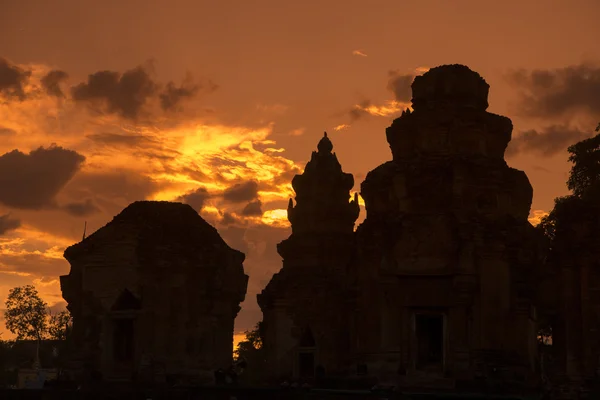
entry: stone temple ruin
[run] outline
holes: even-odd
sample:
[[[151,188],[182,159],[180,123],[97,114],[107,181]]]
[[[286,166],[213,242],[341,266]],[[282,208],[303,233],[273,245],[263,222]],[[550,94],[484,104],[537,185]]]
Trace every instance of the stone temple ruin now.
[[[368,375],[404,387],[435,387],[454,388],[464,382],[485,378],[524,387],[536,385],[537,348],[535,276],[543,256],[538,234],[528,220],[533,190],[525,173],[507,166],[503,155],[512,135],[511,119],[486,112],[489,85],[476,73],[461,64],[436,67],[414,80],[412,106],[385,131],[394,159],[370,171],[360,188],[367,212],[365,221],[353,232],[359,210],[356,198],[349,202],[353,176],[343,172],[326,134],[302,174],[293,179],[297,205],[288,207],[293,234],[278,246],[284,264],[257,299],[264,314],[265,343],[270,372],[281,378],[307,378],[324,371],[330,376]]]
[[[70,274],[60,278],[62,292],[73,318],[72,338],[75,351],[70,360],[71,368],[78,371],[89,370],[100,372],[105,380],[131,380],[135,374],[138,379],[159,380],[171,375],[196,379],[203,377],[212,383],[214,368],[231,366],[234,320],[245,297],[248,279],[243,268],[244,254],[229,247],[218,234],[217,230],[201,218],[190,206],[178,203],[141,201],[127,207],[109,223],[79,243],[67,248],[64,255],[71,265]]]
[[[262,334],[267,375],[265,382],[296,380],[312,382],[322,376],[347,382],[364,379],[405,388],[469,391],[478,385],[523,393],[538,392],[546,377],[552,375],[552,399],[577,399],[584,381],[600,377],[600,313],[597,234],[599,219],[583,216],[562,233],[569,236],[553,249],[551,262],[543,235],[527,221],[534,192],[525,173],[509,167],[503,158],[513,130],[510,119],[487,112],[489,86],[479,74],[460,64],[435,67],[413,81],[412,110],[404,111],[385,132],[393,159],[371,170],[360,187],[367,218],[354,230],[360,210],[357,194],[351,199],[354,178],[343,171],[326,133],[303,171],[291,181],[297,197],[287,207],[293,233],[276,247],[284,264],[256,299],[263,313]],[[243,268],[244,255],[226,245],[217,232],[189,206],[174,202],[134,202],[100,230],[64,252],[72,271],[61,279],[61,287],[73,320],[71,369],[100,371],[107,380],[130,380],[133,374],[158,378],[170,375],[212,378],[212,371],[231,364],[233,324],[245,296],[248,279]],[[552,327],[553,352],[540,355],[537,330],[543,323]],[[584,250],[580,242],[592,243]]]

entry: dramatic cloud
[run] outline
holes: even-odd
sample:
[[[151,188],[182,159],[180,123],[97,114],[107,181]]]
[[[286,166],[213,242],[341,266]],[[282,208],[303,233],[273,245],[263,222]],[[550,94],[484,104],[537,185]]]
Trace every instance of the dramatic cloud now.
[[[20,100],[24,100],[26,97],[25,90],[25,86],[28,80],[31,75],[31,71],[25,70],[17,66],[10,64],[5,58],[0,58],[0,94],[1,94],[7,97],[14,97]]]
[[[47,94],[57,97],[61,98],[65,96],[60,86],[61,82],[62,82],[68,78],[68,74],[66,72],[59,70],[52,70],[42,77],[40,81]]]
[[[566,152],[569,146],[579,141],[591,136],[592,132],[585,132],[572,127],[561,125],[553,125],[540,130],[532,129],[521,133],[512,139],[506,151],[506,156],[510,157],[520,153],[531,153],[546,157],[552,156],[562,152]]]
[[[285,155],[285,149],[269,138],[273,133],[273,124],[264,123],[261,127],[221,123],[200,113],[172,114],[192,95],[191,82],[161,85],[150,79],[154,75],[140,71],[124,74],[107,72],[93,74],[83,83],[68,90],[62,74],[51,73],[52,69],[42,65],[26,65],[19,68],[33,71],[22,89],[26,95],[23,101],[0,102],[0,177],[0,206],[19,207],[20,227],[7,230],[0,238],[0,273],[4,280],[0,288],[0,298],[12,286],[33,283],[55,302],[61,299],[57,276],[68,272],[68,265],[62,256],[64,249],[81,239],[85,220],[88,234],[102,227],[131,202],[142,200],[184,201],[199,211],[204,218],[219,229],[224,238],[246,253],[246,269],[254,270],[249,303],[240,320],[243,329],[251,328],[259,311],[253,297],[264,285],[272,272],[281,267],[275,244],[290,233],[285,206],[292,195],[291,178],[302,169]],[[40,163],[36,155],[49,149],[35,150],[40,143],[51,143],[55,141],[86,159],[66,171],[59,159]],[[288,108],[283,105],[272,103],[256,111],[263,113],[282,113]],[[198,93],[214,90],[217,86],[201,81]],[[266,257],[270,260],[268,276],[264,273]],[[94,112],[87,112],[81,105],[90,106]],[[66,101],[56,101],[61,92]],[[54,177],[62,171],[62,182]],[[268,239],[265,235],[278,236],[277,240]]]
[[[178,197],[176,200],[177,201],[185,203],[191,206],[196,211],[200,212],[204,206],[207,199],[211,197],[207,189],[202,187]]]
[[[257,198],[258,194],[258,183],[255,181],[247,181],[249,182],[235,184],[234,186],[228,188],[223,192],[223,196],[224,200],[235,203],[239,203],[251,201]]]
[[[87,199],[82,202],[76,202],[68,203],[62,206],[65,211],[70,214],[77,217],[81,217],[90,215],[100,211],[98,207],[94,203],[91,199]]]
[[[12,218],[10,214],[3,214],[5,215],[0,215],[0,235],[2,235],[8,232],[9,231],[14,230],[20,227],[22,222],[18,219],[14,218]]]
[[[342,124],[338,125],[333,128],[335,132],[336,131],[339,131],[344,130],[350,128],[350,125],[346,124]]]
[[[262,208],[262,203],[260,200],[256,200],[247,204],[242,211],[242,215],[245,216],[262,216],[263,213]]]
[[[122,74],[112,71],[100,71],[90,75],[86,83],[82,83],[72,88],[71,93],[74,101],[85,102],[96,105],[99,103],[103,104],[108,112],[115,113],[129,119],[134,119],[138,117],[147,100],[157,92],[157,85],[151,78],[148,72],[142,66],[129,70]]]
[[[55,146],[47,148],[41,147],[26,154],[16,150],[0,156],[0,203],[10,207],[28,209],[37,209],[52,205],[57,194],[75,174],[80,168],[85,159],[82,155],[74,151]]]
[[[187,79],[181,86],[177,87],[173,82],[169,82],[164,90],[159,94],[160,103],[162,109],[166,111],[171,110],[175,110],[181,101],[184,99],[193,97],[201,87],[192,83],[191,79]]]
[[[389,78],[387,85],[387,89],[391,91],[394,95],[396,101],[398,102],[409,103],[412,98],[412,91],[411,86],[415,76],[414,74],[402,74],[400,71],[397,70],[388,72]]]
[[[523,116],[545,118],[557,118],[577,112],[581,112],[596,117],[600,116],[600,66],[584,63],[563,68],[551,69],[540,69],[531,71],[519,70],[509,74],[509,81],[521,91],[519,103],[519,111]]]

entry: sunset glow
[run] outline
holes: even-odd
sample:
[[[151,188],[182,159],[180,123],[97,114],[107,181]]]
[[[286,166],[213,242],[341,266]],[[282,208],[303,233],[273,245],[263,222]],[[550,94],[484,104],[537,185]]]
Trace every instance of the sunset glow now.
[[[480,73],[490,85],[488,111],[511,118],[514,127],[505,158],[509,166],[524,171],[535,191],[529,221],[536,226],[552,208],[556,197],[568,194],[568,146],[591,135],[600,120],[595,94],[583,84],[600,82],[600,57],[598,50],[600,3],[574,6],[566,2],[547,7],[509,0],[500,3],[465,0],[464,4],[387,1],[376,7],[366,2],[277,2],[269,0],[264,4],[213,2],[209,11],[198,1],[148,2],[142,11],[136,2],[89,2],[63,0],[58,13],[56,2],[13,1],[0,12],[0,220],[0,332],[9,339],[2,318],[5,298],[11,288],[33,283],[53,309],[64,309],[58,277],[69,272],[69,264],[63,257],[64,249],[82,240],[100,228],[131,203],[142,200],[184,201],[217,229],[223,240],[246,255],[244,267],[249,279],[247,297],[236,320],[235,333],[252,329],[262,317],[255,297],[283,264],[276,245],[291,235],[287,204],[295,195],[290,181],[303,170],[326,130],[329,134],[342,169],[354,177],[353,197],[370,170],[392,159],[385,129],[411,105],[413,78],[440,64],[461,63]],[[365,218],[365,202],[359,195],[360,214],[357,224]],[[539,76],[554,84],[540,85]],[[244,336],[236,333],[236,344]]]

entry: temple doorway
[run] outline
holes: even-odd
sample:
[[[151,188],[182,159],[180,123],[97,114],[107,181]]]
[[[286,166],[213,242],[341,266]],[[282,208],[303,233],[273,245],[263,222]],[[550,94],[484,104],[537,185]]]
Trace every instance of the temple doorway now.
[[[113,357],[115,361],[123,363],[132,361],[134,354],[134,319],[129,318],[114,319],[113,342]]]
[[[298,346],[297,359],[297,366],[298,376],[301,378],[314,378],[316,366],[316,343],[314,337],[310,328],[306,328],[301,335]]]
[[[432,370],[443,369],[444,363],[444,314],[422,313],[424,314],[415,314],[415,331],[417,348],[416,355],[416,368],[422,370]]]

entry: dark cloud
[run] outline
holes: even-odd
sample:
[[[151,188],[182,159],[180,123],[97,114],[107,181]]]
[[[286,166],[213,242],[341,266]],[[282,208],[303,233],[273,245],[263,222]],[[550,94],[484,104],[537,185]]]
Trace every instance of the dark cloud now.
[[[126,170],[117,170],[109,172],[84,172],[77,174],[65,189],[71,199],[94,198],[98,203],[100,199],[104,199],[119,202],[121,208],[129,204],[134,201],[147,199],[151,195],[160,189],[159,184],[147,176]]]
[[[57,97],[61,98],[65,96],[60,86],[61,83],[68,78],[68,74],[66,72],[59,70],[53,70],[48,72],[45,76],[41,78],[41,83],[47,94]]]
[[[69,269],[69,265],[67,260],[48,257],[38,252],[24,253],[26,254],[16,253],[0,253],[0,271],[7,271],[30,274],[36,277],[44,277],[50,280],[55,279],[59,276],[68,273]]]
[[[263,213],[262,208],[262,203],[260,200],[256,200],[247,204],[243,209],[241,213],[244,216],[262,216]]]
[[[554,69],[540,69],[531,71],[521,70],[511,72],[508,77],[509,82],[521,90],[518,110],[523,116],[545,118],[560,117],[576,112],[582,112],[596,117],[600,117],[600,67],[587,63]]]
[[[240,183],[236,184],[226,189],[223,193],[223,199],[230,202],[237,203],[248,202],[254,200],[258,197],[258,183],[255,181],[246,181],[248,182]]]
[[[157,140],[150,136],[144,135],[131,135],[111,133],[99,133],[87,135],[87,138],[97,143],[105,145],[123,147],[152,147],[160,144]]]
[[[157,85],[152,79],[146,69],[141,66],[136,68],[129,70],[122,74],[112,71],[100,71],[90,75],[86,83],[82,83],[72,88],[72,96],[75,101],[95,103],[99,101],[104,103],[108,112],[115,113],[129,119],[136,119],[139,115],[149,98],[153,96],[157,91]]]
[[[13,97],[23,101],[26,97],[25,86],[28,80],[31,75],[31,71],[25,70],[15,65],[10,64],[6,59],[0,57],[0,94],[1,94],[7,97]]]
[[[71,179],[80,168],[85,159],[82,155],[74,151],[55,146],[47,148],[41,147],[26,154],[16,150],[0,156],[0,203],[10,207],[26,209],[39,209],[53,204],[56,195]]]
[[[411,86],[415,76],[414,74],[403,74],[396,70],[397,71],[389,71],[388,75],[389,79],[387,85],[387,89],[391,91],[394,95],[396,101],[403,102],[410,102],[412,98],[412,90]]]
[[[12,129],[6,127],[0,126],[0,137],[5,136],[11,136],[16,134],[16,131]]]
[[[176,201],[185,203],[191,206],[195,210],[199,212],[202,210],[207,199],[209,199],[211,196],[207,189],[203,187],[201,187],[193,191],[178,197]]]
[[[230,212],[224,212],[221,214],[221,218],[219,222],[223,225],[227,226],[230,225],[236,225],[243,224],[243,222],[239,217],[234,214]]]
[[[5,215],[0,215],[0,235],[2,235],[8,232],[9,231],[14,230],[20,227],[22,222],[18,219],[14,218],[12,218],[10,214],[3,214]]]
[[[77,217],[81,217],[90,215],[100,211],[100,210],[91,199],[87,199],[82,202],[74,202],[68,203],[62,206],[63,210],[72,215]]]
[[[181,101],[193,97],[197,93],[201,86],[192,83],[190,78],[177,88],[173,82],[169,82],[159,95],[161,108],[166,111],[175,110]]]
[[[520,153],[527,153],[534,154],[545,157],[549,157],[562,152],[566,152],[569,146],[578,142],[591,136],[591,132],[586,132],[572,127],[561,125],[553,125],[540,130],[532,129],[521,133],[511,140],[505,154],[510,157]]]

